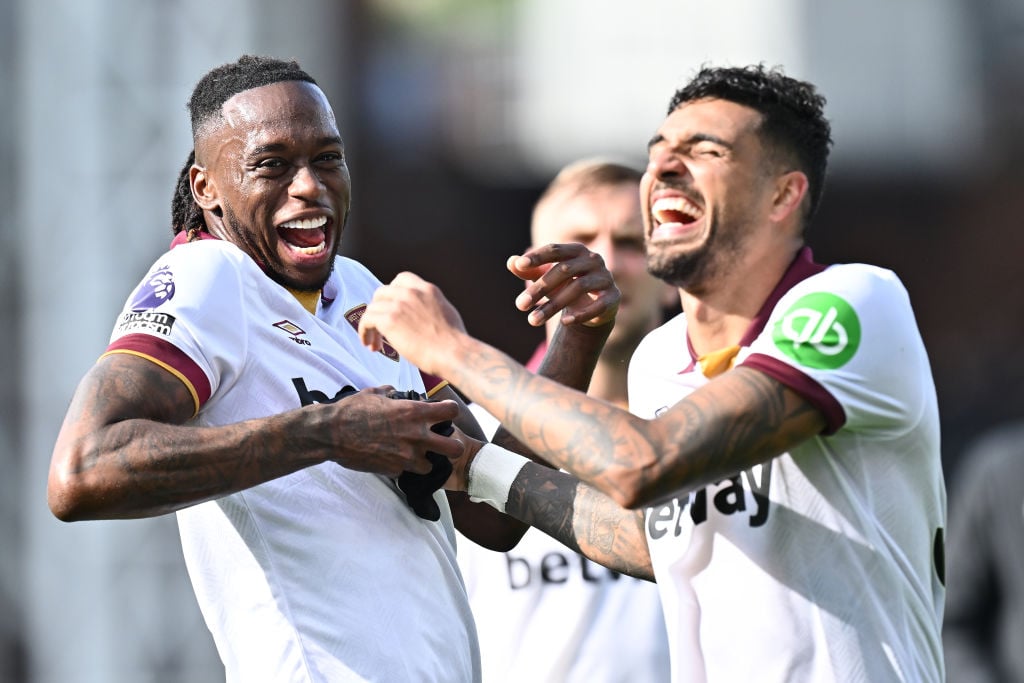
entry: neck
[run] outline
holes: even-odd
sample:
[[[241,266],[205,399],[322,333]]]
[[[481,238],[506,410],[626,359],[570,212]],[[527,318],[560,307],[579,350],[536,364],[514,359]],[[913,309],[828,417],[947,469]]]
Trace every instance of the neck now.
[[[679,290],[682,308],[686,314],[688,335],[696,353],[700,355],[739,343],[751,323],[792,262],[803,242],[795,241],[786,248],[778,248],[743,259],[725,271],[717,281],[696,291]]]

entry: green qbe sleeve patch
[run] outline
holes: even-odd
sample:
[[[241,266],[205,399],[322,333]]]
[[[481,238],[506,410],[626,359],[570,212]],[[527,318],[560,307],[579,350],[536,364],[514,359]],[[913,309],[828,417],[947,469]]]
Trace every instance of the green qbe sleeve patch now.
[[[830,293],[819,292],[806,295],[797,300],[776,323],[773,332],[773,341],[779,350],[802,366],[817,369],[838,369],[852,358],[858,348],[861,337],[861,326],[856,312],[843,298]]]

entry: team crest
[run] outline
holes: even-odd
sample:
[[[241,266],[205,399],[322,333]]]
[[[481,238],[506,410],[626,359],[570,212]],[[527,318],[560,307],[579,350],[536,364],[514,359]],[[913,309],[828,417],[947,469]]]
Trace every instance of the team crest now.
[[[354,329],[358,330],[359,322],[367,307],[367,304],[361,304],[345,312],[345,317]],[[384,339],[380,353],[392,360],[397,362],[400,358],[398,352]]]

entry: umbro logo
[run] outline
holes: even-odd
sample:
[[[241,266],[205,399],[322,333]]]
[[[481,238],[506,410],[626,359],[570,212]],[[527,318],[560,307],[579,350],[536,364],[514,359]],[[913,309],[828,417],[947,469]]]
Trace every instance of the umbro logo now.
[[[300,335],[305,335],[305,331],[301,327],[286,319],[272,324],[272,325],[288,334],[291,340],[300,345],[311,346],[311,342]]]

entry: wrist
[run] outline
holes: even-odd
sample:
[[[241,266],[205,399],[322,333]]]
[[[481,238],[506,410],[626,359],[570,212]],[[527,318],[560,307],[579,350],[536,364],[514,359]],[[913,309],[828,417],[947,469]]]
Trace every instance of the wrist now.
[[[485,502],[504,514],[510,489],[515,479],[524,465],[530,461],[521,455],[514,453],[492,443],[484,443],[469,464],[467,472],[467,492],[472,502]]]

